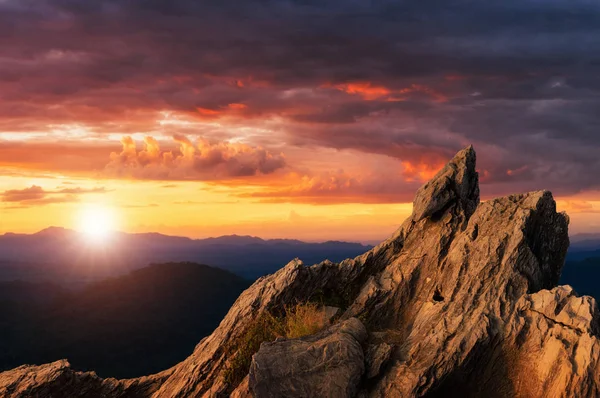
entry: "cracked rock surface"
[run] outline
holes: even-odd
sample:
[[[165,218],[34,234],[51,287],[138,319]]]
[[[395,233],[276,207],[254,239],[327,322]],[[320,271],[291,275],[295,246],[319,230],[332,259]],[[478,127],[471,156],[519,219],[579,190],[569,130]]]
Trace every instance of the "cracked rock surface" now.
[[[544,191],[513,195],[480,203],[475,151],[470,146],[459,153],[429,182],[417,191],[412,214],[390,238],[361,256],[335,264],[327,261],[308,267],[296,259],[274,274],[259,279],[240,296],[218,328],[199,343],[193,354],[178,365],[159,374],[131,380],[100,379],[93,373],[73,372],[64,361],[37,367],[25,366],[0,374],[0,397],[32,397],[50,391],[56,396],[142,397],[167,398],[183,397],[320,396],[326,390],[331,397],[599,397],[600,320],[595,299],[577,296],[569,286],[556,287],[568,246],[568,216],[557,212],[551,193]],[[225,375],[235,353],[230,349],[248,333],[254,321],[265,311],[275,313],[292,304],[318,298],[340,309],[337,324],[314,336],[263,344],[252,360],[249,376],[232,386]],[[336,358],[347,358],[348,368],[318,366]],[[366,329],[365,335],[339,332],[343,324]],[[302,353],[304,348],[312,350],[309,357]]]
[[[280,397],[354,397],[357,392],[359,383],[364,372],[365,362],[362,346],[367,337],[367,331],[361,322],[355,318],[351,318],[317,334],[301,338],[288,340],[284,339],[269,343],[263,343],[258,353],[254,355],[249,375],[249,388],[257,398]]]

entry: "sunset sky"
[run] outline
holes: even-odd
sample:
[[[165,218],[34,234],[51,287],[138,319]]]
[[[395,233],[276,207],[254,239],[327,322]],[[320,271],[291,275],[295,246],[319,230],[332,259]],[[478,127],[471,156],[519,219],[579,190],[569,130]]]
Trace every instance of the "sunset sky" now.
[[[33,232],[49,226],[77,227],[77,216],[86,205],[112,209],[119,229],[132,232],[149,231],[197,237],[237,234],[317,240],[337,239],[373,242],[387,236],[410,214],[413,192],[461,148],[473,143],[477,153],[483,199],[518,192],[549,188],[556,196],[560,207],[571,215],[571,233],[600,232],[600,2],[588,0],[420,1],[286,0],[205,1],[179,0],[0,0],[0,232]]]

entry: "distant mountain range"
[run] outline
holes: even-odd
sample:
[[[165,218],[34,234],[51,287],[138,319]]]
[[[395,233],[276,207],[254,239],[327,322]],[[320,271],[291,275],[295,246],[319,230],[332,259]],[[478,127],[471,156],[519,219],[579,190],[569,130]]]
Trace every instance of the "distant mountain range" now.
[[[149,266],[119,277],[89,284],[80,291],[65,290],[56,285],[27,282],[0,282],[0,371],[26,363],[41,363],[67,358],[77,369],[97,371],[101,376],[132,377],[160,371],[174,365],[190,354],[197,342],[213,331],[240,293],[251,283],[227,271],[193,263],[169,263]]]
[[[240,293],[256,278],[274,272],[296,257],[300,258],[308,265],[328,259],[335,262],[362,254],[372,248],[358,243],[336,242],[311,243],[285,239],[264,240],[256,237],[235,235],[204,239],[195,239],[151,233],[115,233],[105,242],[91,242],[84,234],[68,229],[51,227],[34,234],[20,234],[8,233],[0,236],[0,371],[26,363],[41,363],[67,358],[77,369],[97,371],[100,375],[124,378],[157,372],[173,365],[191,353],[195,345],[206,335],[213,331]]]
[[[571,243],[567,255],[567,260],[563,268],[560,283],[570,285],[580,294],[593,296],[596,300],[600,300],[600,234],[589,233],[575,235],[570,238]]]
[[[320,243],[308,243],[297,240],[283,239],[264,240],[258,237],[233,235],[204,239],[195,239],[151,233],[115,233],[104,243],[92,243],[77,231],[55,227],[51,227],[33,234],[21,234],[7,233],[0,236],[0,281],[22,280],[35,282],[48,281],[71,287],[125,273],[155,263],[188,261],[201,263],[226,269],[248,279],[253,279],[275,271],[297,256],[309,265],[328,259],[334,262],[359,255],[369,250],[371,246],[354,243],[331,241]]]

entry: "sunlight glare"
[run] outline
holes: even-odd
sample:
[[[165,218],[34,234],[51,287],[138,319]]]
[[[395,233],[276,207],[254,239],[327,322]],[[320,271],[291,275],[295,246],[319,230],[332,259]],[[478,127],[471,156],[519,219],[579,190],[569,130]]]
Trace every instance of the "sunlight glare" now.
[[[81,209],[78,219],[78,229],[82,232],[92,241],[97,242],[104,242],[114,230],[115,226],[115,216],[112,209],[99,205],[91,205]]]

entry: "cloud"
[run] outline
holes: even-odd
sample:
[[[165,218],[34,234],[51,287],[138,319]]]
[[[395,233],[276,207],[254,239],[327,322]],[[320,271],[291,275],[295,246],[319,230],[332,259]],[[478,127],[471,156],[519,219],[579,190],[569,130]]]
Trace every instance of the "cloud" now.
[[[117,147],[109,142],[86,142],[66,140],[57,140],[50,142],[45,140],[40,142],[22,141],[4,141],[0,140],[0,166],[7,166],[13,168],[18,168],[22,171],[29,170],[37,170],[73,174],[89,174],[95,170],[103,168],[111,151],[115,150]]]
[[[3,193],[1,197],[3,202],[23,202],[43,199],[47,195],[43,188],[39,186],[32,185],[31,187],[19,190],[8,190]]]
[[[160,205],[156,203],[150,203],[146,204],[123,204],[119,206],[122,208],[142,208],[159,207]]]
[[[392,89],[382,86],[373,84],[370,82],[352,82],[348,83],[332,85],[327,83],[321,87],[332,87],[338,90],[354,95],[359,95],[364,99],[369,101],[380,100],[391,102],[396,102],[405,101],[417,94],[423,94],[437,102],[445,102],[448,100],[447,96],[428,86],[421,84],[417,84],[413,83],[406,87],[396,89]]]
[[[162,180],[213,180],[249,177],[259,174],[270,174],[285,167],[286,163],[283,154],[274,154],[263,148],[240,143],[224,142],[211,142],[205,139],[198,139],[196,144],[183,136],[177,135],[172,138],[179,146],[179,151],[163,151],[156,139],[147,136],[144,140],[144,149],[138,151],[134,141],[130,136],[122,139],[123,150],[119,153],[113,152],[110,156],[110,161],[105,168],[104,173],[110,176]]]
[[[588,201],[582,200],[564,200],[562,201],[558,201],[557,205],[559,205],[561,209],[565,211],[570,214],[580,213],[589,214],[596,214],[600,213],[600,208],[592,203]]]
[[[268,0],[201,2],[188,0],[146,1],[5,0],[0,3],[0,39],[0,71],[0,135],[28,137],[35,133],[51,143],[19,144],[0,141],[1,164],[31,169],[78,173],[104,170],[117,177],[214,180],[264,174],[300,164],[320,147],[355,153],[356,162],[371,154],[392,159],[419,181],[460,148],[473,143],[478,152],[484,191],[494,195],[543,188],[565,195],[598,188],[600,137],[600,73],[600,4],[584,0],[479,2],[430,0],[419,2],[355,2],[324,0],[319,2]],[[106,169],[106,154],[116,150],[110,143],[114,137],[139,133],[156,137],[184,135],[194,142],[194,155],[183,155],[190,145],[178,142],[179,150],[147,143],[145,150],[117,152]],[[302,159],[285,159],[276,153],[299,149],[307,151]],[[194,137],[207,138],[211,149],[199,150]],[[232,149],[236,138],[241,137],[251,150]],[[336,167],[329,165],[306,174],[313,176]]]
[[[372,170],[362,174],[351,174],[341,170],[333,172],[323,172],[312,175],[292,175],[287,177],[285,187],[264,188],[250,193],[240,193],[239,197],[257,199],[262,202],[275,203],[306,203],[320,205],[342,203],[400,203],[411,202],[415,191],[424,181],[421,177],[429,177],[415,174],[413,169],[409,169],[405,167],[397,170],[389,170],[385,173]]]
[[[37,206],[58,203],[78,202],[80,195],[104,193],[108,191],[104,187],[88,188],[68,188],[52,190],[46,190],[38,185],[33,185],[27,188],[7,190],[0,194],[0,201],[8,203],[12,203],[11,208],[36,205]]]
[[[172,204],[179,205],[209,205],[228,204],[232,204],[239,203],[239,201],[235,200],[207,201],[195,201],[187,200],[185,201],[176,201],[172,202]]]

